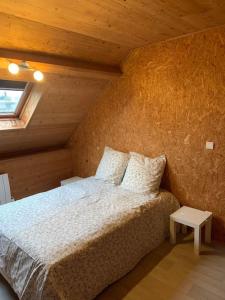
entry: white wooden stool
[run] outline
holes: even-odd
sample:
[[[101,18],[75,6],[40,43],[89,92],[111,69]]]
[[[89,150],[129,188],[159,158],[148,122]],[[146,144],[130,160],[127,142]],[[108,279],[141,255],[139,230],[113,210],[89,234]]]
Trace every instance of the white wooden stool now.
[[[201,246],[201,229],[205,224],[205,239],[206,243],[210,243],[211,241],[211,229],[212,217],[212,213],[207,211],[203,211],[185,206],[183,206],[175,212],[174,213],[170,215],[170,240],[172,244],[176,244],[176,223],[178,223],[182,224],[182,231],[184,234],[187,230],[187,226],[194,228],[194,249],[196,254],[199,255]]]

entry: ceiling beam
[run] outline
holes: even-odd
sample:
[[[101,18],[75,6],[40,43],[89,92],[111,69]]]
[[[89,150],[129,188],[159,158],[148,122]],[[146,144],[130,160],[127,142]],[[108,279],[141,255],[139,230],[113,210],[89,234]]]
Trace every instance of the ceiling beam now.
[[[112,66],[110,65],[91,62],[81,60],[77,60],[72,58],[59,56],[55,55],[51,55],[39,52],[31,52],[25,51],[0,48],[0,57],[10,59],[25,61],[29,62],[33,68],[37,68],[44,72],[67,75],[82,77],[97,78],[108,79],[112,79],[120,77],[122,73],[119,66]]]

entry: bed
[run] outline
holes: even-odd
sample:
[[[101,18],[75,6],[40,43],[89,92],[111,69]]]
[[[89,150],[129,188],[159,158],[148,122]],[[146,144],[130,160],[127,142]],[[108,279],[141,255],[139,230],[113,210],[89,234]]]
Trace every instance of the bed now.
[[[169,215],[180,206],[172,194],[166,191],[161,191],[157,197],[143,195],[124,190],[120,187],[90,177],[85,179],[42,193],[22,199],[13,203],[5,204],[0,207],[0,272],[10,284],[20,299],[25,300],[87,300],[92,299],[106,287],[123,276],[135,266],[141,258],[161,243],[168,234],[169,222]]]

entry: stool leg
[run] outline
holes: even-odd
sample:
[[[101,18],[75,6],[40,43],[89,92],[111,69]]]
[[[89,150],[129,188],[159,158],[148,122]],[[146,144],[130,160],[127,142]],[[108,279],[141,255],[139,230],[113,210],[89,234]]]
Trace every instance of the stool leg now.
[[[197,227],[195,227],[194,230],[194,250],[196,255],[199,255],[200,254],[201,240],[201,227],[199,226]]]
[[[187,226],[186,225],[182,225],[182,232],[183,234],[187,234]]]
[[[207,243],[211,243],[211,232],[212,222],[212,218],[211,218],[206,222],[205,227],[205,242]]]
[[[176,234],[179,233],[180,233],[181,229],[181,224],[179,223],[175,223],[176,229]]]
[[[175,224],[174,220],[170,219],[170,240],[171,244],[175,244],[176,242],[176,222]]]

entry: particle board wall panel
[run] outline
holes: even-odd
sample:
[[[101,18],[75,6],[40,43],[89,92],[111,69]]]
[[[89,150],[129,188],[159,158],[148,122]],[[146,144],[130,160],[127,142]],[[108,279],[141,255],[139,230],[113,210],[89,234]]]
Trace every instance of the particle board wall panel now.
[[[71,152],[67,149],[60,149],[58,150],[44,152],[6,159],[0,160],[0,173],[8,173],[11,189],[12,196],[18,199],[37,193],[49,190],[56,187],[60,185],[60,181],[67,178],[71,177],[72,173]]]
[[[100,99],[86,116],[76,129],[70,144],[73,150],[74,175],[89,176],[94,174],[102,154],[105,144],[122,151],[136,151],[151,156],[155,156],[165,152],[168,161],[163,183],[166,188],[172,191],[182,204],[205,210],[212,211],[214,215],[213,226],[213,237],[225,241],[225,137],[225,63],[225,26],[174,40],[160,43],[137,49],[132,52],[123,66],[124,76],[117,82],[111,83]],[[213,141],[216,148],[212,151],[205,149],[205,141]]]

